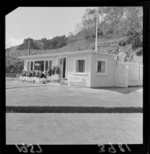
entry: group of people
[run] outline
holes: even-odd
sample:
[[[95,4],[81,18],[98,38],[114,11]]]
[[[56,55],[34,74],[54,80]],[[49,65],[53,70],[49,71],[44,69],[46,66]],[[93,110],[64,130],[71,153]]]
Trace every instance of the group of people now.
[[[48,70],[44,72],[37,70],[28,71],[24,70],[22,71],[22,75],[20,76],[20,80],[25,81],[36,83],[44,83],[52,81],[54,82],[58,82],[60,78],[60,71],[59,67],[55,66],[55,67],[53,66],[52,68],[48,68]]]
[[[58,66],[54,66],[49,68],[48,68],[47,72],[49,76],[55,75],[56,74],[60,74],[60,70]]]
[[[32,82],[35,83],[33,82],[38,83],[46,83],[47,73],[46,72],[38,71],[27,71],[23,70],[22,73],[21,77],[20,75],[20,80],[25,81]]]

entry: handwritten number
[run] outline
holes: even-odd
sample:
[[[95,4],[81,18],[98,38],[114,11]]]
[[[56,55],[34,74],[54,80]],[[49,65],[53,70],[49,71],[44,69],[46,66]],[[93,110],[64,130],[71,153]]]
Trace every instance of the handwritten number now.
[[[121,152],[125,152],[126,151],[122,148],[122,144],[118,144],[118,146]]]
[[[35,153],[35,151],[34,151],[34,145],[31,144],[24,145],[23,143],[22,146],[20,147],[17,144],[16,146],[19,151],[19,152],[27,153],[28,152],[28,148],[30,148],[30,153]],[[42,149],[41,148],[40,145],[37,145],[38,146],[38,150],[36,150],[36,153],[42,153]],[[31,148],[30,148],[31,147]]]
[[[99,153],[100,152],[105,152],[105,148],[104,150],[105,146],[103,145],[98,145],[98,146],[100,149]]]
[[[21,151],[18,145],[16,145],[16,146],[19,151],[20,153]]]
[[[116,153],[116,151],[113,145],[110,144],[110,146],[112,147],[108,148],[108,151],[112,153]]]
[[[31,153],[35,153],[35,151],[33,151],[34,147],[33,145],[28,144],[27,147],[31,147],[30,151]]]
[[[127,146],[128,151],[132,151],[131,150],[128,145],[125,144],[126,148]]]
[[[28,150],[25,145],[22,145],[22,147],[20,147],[20,150],[25,153],[29,152],[28,151]]]
[[[37,145],[40,150],[41,151],[35,151],[38,153],[42,153],[42,149],[41,149],[40,145],[37,144]]]
[[[30,151],[31,153],[35,153],[35,151],[33,151],[34,146],[32,144],[31,147]]]
[[[109,142],[110,146],[108,149],[109,152],[112,153],[116,153],[117,152],[113,145],[110,143]],[[104,150],[105,146],[103,145],[98,145],[99,149],[100,148],[99,152],[105,152],[105,148]],[[121,146],[124,146],[120,143],[119,142],[118,146],[121,152],[125,152],[125,149]],[[128,151],[132,151],[131,150],[128,145],[125,144],[125,145],[128,150]]]

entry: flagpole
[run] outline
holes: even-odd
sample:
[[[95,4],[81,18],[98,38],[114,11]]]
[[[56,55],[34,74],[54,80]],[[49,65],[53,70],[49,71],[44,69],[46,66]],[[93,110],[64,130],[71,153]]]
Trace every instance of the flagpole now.
[[[95,44],[95,50],[97,53],[98,46],[97,48],[98,44],[98,11],[97,9],[96,16],[96,31]]]

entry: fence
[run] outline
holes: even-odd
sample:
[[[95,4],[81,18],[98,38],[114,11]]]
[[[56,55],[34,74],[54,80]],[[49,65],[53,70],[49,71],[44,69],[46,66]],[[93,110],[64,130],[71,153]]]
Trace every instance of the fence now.
[[[128,63],[127,66],[128,64],[128,86],[138,86],[143,85],[143,65],[136,64],[130,63],[132,64]]]
[[[115,76],[115,85],[119,87],[137,86],[139,86],[143,85],[143,65],[132,63],[128,63],[118,62],[116,63]]]

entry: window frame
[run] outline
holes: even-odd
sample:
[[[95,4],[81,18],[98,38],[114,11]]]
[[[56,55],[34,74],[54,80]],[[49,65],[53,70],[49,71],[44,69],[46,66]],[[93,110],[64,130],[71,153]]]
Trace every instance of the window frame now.
[[[99,75],[107,75],[107,60],[99,58],[96,60],[96,74]],[[105,72],[98,72],[97,68],[98,66],[98,61],[105,62]]]
[[[75,61],[75,68],[74,73],[80,75],[81,74],[82,75],[86,75],[87,73],[87,58],[83,57],[84,58],[80,57],[82,58],[76,58]],[[80,60],[84,60],[85,64],[85,71],[83,72],[77,72],[77,61],[79,61]]]
[[[33,71],[34,69],[33,70],[34,65],[33,61],[30,61],[30,70]]]

